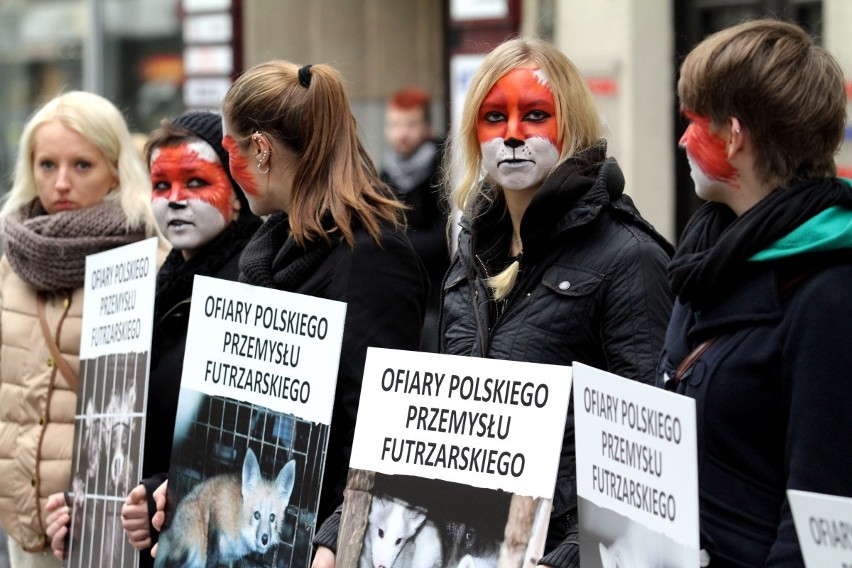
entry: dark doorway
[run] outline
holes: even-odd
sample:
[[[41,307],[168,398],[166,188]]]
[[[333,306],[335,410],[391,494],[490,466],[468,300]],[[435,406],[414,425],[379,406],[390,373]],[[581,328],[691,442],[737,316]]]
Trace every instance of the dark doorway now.
[[[818,43],[822,44],[822,0],[752,0],[748,1],[716,0],[678,0],[675,4],[675,46],[676,66],[678,70],[683,59],[693,46],[712,33],[746,20],[761,17],[775,17],[794,22],[800,25],[812,35]],[[675,161],[675,219],[676,235],[679,237],[686,223],[701,202],[694,192],[689,166],[684,152],[677,151]],[[677,144],[687,125],[675,100],[674,144]],[[676,72],[675,89],[678,75]]]

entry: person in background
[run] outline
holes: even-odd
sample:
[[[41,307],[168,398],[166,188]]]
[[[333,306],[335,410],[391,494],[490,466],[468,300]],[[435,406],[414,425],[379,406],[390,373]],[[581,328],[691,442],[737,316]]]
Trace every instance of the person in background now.
[[[625,192],[625,179],[615,159],[607,157],[599,116],[591,95],[576,67],[563,53],[544,41],[522,37],[504,42],[487,55],[473,77],[464,104],[459,130],[449,149],[458,153],[460,171],[453,171],[455,201],[462,214],[457,252],[444,281],[440,328],[441,353],[557,365],[579,362],[651,385],[671,307],[665,272],[672,246],[643,219]],[[578,526],[573,404],[567,414],[552,511],[541,564],[563,568],[579,566]]]
[[[70,485],[86,256],[158,234],[150,204],[148,176],[134,148],[123,116],[110,101],[91,93],[74,91],[55,97],[38,110],[26,125],[21,136],[13,185],[0,212],[3,228],[4,255],[0,261],[0,491],[0,523],[8,534],[11,567],[61,566],[61,561],[50,554],[52,527],[67,535],[68,510],[61,495]]]
[[[199,275],[237,281],[239,256],[262,221],[252,213],[245,196],[230,174],[228,156],[222,145],[222,116],[211,112],[187,112],[172,120],[166,120],[150,134],[144,150],[151,174],[152,206],[160,230],[172,246],[171,252],[158,272],[143,463],[143,481],[128,496],[122,510],[122,521],[130,543],[141,552],[140,567],[153,566],[150,549],[158,540],[158,532],[150,529],[150,518],[157,512],[152,493],[166,479],[169,468],[180,386],[194,276]]]
[[[834,157],[843,139],[847,104],[843,74],[836,61],[796,25],[774,20],[756,20],[731,27],[705,38],[684,59],[677,88],[681,108],[690,122],[680,142],[690,162],[696,193],[705,201],[687,225],[669,269],[669,282],[677,297],[657,373],[658,385],[696,399],[698,433],[699,501],[701,542],[712,567],[745,566],[804,567],[786,490],[794,489],[852,497],[852,453],[841,449],[852,445],[850,376],[852,331],[852,188],[836,176]]]
[[[385,113],[385,135],[391,147],[382,159],[381,179],[393,188],[397,196],[407,207],[406,214],[408,235],[414,247],[424,264],[429,275],[430,290],[421,343],[421,350],[434,352],[438,350],[437,322],[439,307],[441,282],[449,264],[446,230],[448,215],[446,200],[442,198],[441,182],[442,142],[434,137],[431,118],[431,96],[425,91],[415,87],[407,87],[394,93],[387,102]]]

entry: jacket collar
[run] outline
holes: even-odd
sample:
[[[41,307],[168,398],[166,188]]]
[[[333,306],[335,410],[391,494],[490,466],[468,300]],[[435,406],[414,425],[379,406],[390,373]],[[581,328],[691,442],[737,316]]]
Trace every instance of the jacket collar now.
[[[751,261],[769,261],[828,251],[835,251],[852,250],[852,208],[841,206],[834,206],[826,209],[812,217],[761,251],[751,257]]]
[[[699,334],[704,335],[709,331],[719,332],[723,330],[761,322],[775,321],[781,318],[783,313],[777,273],[773,270],[749,270],[744,273],[738,285],[717,303],[706,307],[700,312],[695,312],[696,321],[689,331],[689,335]]]
[[[610,202],[613,196],[619,196],[623,193],[624,179],[614,159],[605,159],[605,143],[603,142],[580,153],[559,165],[547,178],[530,203],[521,222],[521,232],[526,259],[549,250],[550,241],[565,232],[592,222]],[[505,252],[508,247],[506,240],[510,230],[510,222],[502,192],[491,192],[492,198],[481,197],[475,206],[473,219],[463,217],[460,223],[461,227],[459,249],[465,256],[491,259]]]
[[[605,209],[610,209],[624,220],[640,227],[657,241],[671,257],[675,248],[641,216],[630,197],[624,194],[625,178],[615,158],[604,158],[599,154],[603,162],[584,161],[584,167],[578,168],[577,162],[567,161],[554,171],[535,195],[523,217],[521,227],[525,258],[530,259],[551,249],[551,242],[567,232],[581,228],[596,220]],[[501,242],[510,231],[510,222],[502,196],[499,192],[490,202],[483,197],[475,209],[477,213],[472,220],[463,216],[460,222],[459,251],[471,263],[475,254],[486,259],[506,250],[509,244]]]

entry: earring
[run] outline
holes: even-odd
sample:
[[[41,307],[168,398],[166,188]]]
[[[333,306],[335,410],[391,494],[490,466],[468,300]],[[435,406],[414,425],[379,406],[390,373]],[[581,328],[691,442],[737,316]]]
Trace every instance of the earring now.
[[[268,153],[264,152],[260,158],[257,163],[257,172],[263,175],[268,174],[270,170],[271,164],[268,163],[266,169],[262,169],[262,165],[264,161],[268,158]]]

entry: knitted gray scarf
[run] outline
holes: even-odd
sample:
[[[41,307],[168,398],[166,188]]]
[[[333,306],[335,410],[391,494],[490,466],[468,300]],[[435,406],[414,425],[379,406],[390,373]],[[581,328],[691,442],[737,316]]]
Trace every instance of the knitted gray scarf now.
[[[50,291],[80,288],[84,283],[86,256],[141,240],[145,235],[141,228],[128,232],[126,225],[127,220],[119,203],[113,200],[103,201],[93,206],[81,209],[60,212],[48,215],[37,198],[5,218],[3,227],[4,251],[14,271],[20,278],[39,291]]]
[[[401,194],[406,194],[432,176],[435,170],[435,160],[438,147],[434,141],[427,140],[409,156],[402,156],[393,151],[387,152],[384,157],[383,166],[385,174],[389,177],[391,185]]]

